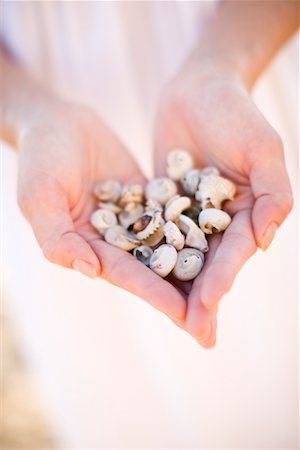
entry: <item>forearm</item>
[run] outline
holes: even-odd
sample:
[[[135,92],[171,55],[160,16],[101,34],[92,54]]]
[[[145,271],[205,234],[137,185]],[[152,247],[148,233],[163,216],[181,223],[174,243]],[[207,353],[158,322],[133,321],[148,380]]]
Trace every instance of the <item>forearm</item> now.
[[[299,24],[299,2],[291,0],[245,1],[237,1],[227,0],[221,5],[212,23],[202,37],[201,42],[192,54],[191,59],[194,63],[198,60],[201,65],[214,66],[219,65],[221,71],[227,72],[239,78],[248,89],[252,87],[258,77],[278,50],[296,30]]]
[[[1,73],[0,94],[0,109],[1,113],[0,122],[0,137],[16,147],[19,136],[23,129],[29,122],[33,120],[35,116],[44,112],[54,99],[53,95],[27,74],[25,70],[10,59],[8,55],[0,47],[0,69]]]

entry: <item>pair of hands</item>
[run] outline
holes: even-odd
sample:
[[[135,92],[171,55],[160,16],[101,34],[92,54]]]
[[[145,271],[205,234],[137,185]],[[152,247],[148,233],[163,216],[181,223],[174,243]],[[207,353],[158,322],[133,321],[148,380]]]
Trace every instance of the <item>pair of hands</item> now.
[[[256,107],[242,84],[232,77],[183,71],[164,90],[158,112],[154,156],[155,176],[165,175],[166,155],[171,148],[182,147],[192,152],[197,165],[214,165],[238,186],[236,198],[225,206],[234,219],[224,234],[212,236],[204,268],[194,281],[178,284],[162,279],[129,254],[107,244],[91,226],[88,219],[97,205],[92,193],[95,183],[113,177],[125,183],[146,183],[144,176],[128,151],[104,122],[95,113],[84,107],[70,105],[52,98],[43,112],[31,118],[23,129],[19,139],[20,154],[19,173],[19,203],[32,228],[45,256],[52,262],[67,267],[72,267],[91,277],[100,277],[137,295],[167,315],[180,327],[188,332],[205,348],[213,347],[216,340],[216,317],[219,300],[230,288],[236,275],[248,258],[260,247],[265,250],[272,240],[277,229],[292,208],[291,190],[285,166],[281,140]]]

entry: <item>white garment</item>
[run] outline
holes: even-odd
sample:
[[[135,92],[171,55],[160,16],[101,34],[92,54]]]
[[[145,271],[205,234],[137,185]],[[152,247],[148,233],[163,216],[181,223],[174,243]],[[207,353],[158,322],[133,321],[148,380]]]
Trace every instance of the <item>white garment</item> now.
[[[60,445],[72,448],[221,448],[296,448],[297,438],[297,344],[297,314],[296,297],[297,261],[295,249],[297,231],[296,210],[292,213],[279,231],[275,241],[267,254],[257,253],[240,273],[219,314],[219,341],[214,351],[205,351],[166,318],[139,299],[101,280],[90,280],[73,271],[52,265],[43,258],[29,226],[22,217],[16,205],[16,184],[17,156],[4,147],[4,194],[5,279],[10,311],[37,382],[41,386]],[[164,82],[175,73],[189,50],[200,36],[216,6],[214,1],[200,2],[3,2],[2,38],[10,50],[34,75],[55,88],[63,97],[90,104],[107,120],[132,151],[147,174],[151,175],[152,122],[160,90]],[[295,189],[297,180],[297,136],[295,90],[297,86],[296,62],[297,42],[295,38],[277,59],[258,85],[255,94],[259,106],[284,139],[288,169]]]

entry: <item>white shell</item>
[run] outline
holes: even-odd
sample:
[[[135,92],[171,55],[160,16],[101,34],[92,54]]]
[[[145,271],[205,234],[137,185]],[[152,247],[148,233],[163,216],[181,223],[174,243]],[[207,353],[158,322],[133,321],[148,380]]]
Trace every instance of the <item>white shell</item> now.
[[[177,257],[177,252],[175,248],[171,245],[167,244],[163,244],[156,249],[155,249],[152,256],[150,260],[150,268],[156,273],[162,277],[166,277],[170,273],[174,267],[176,263]]]
[[[176,250],[181,250],[184,246],[184,244],[185,240],[183,235],[175,223],[171,221],[167,221],[169,222],[166,222],[163,228],[164,234],[166,238],[166,243],[171,245],[175,247]]]
[[[201,170],[199,169],[191,169],[187,171],[186,171],[181,179],[181,182],[184,190],[186,194],[190,195],[194,195],[198,188],[201,178]]]
[[[104,233],[108,228],[117,224],[117,218],[115,214],[111,211],[106,209],[99,209],[95,211],[94,211],[92,215],[90,220],[92,225],[102,234],[104,234]]]
[[[128,203],[118,217],[120,224],[126,228],[135,223],[144,213],[144,208],[141,204],[135,203]]]
[[[163,211],[163,207],[160,203],[160,202],[155,199],[151,198],[149,198],[146,202],[145,211],[155,210],[162,211]]]
[[[98,207],[101,209],[104,209],[109,210],[115,213],[115,214],[119,214],[122,210],[123,209],[119,206],[111,202],[107,202],[101,201],[98,203]]]
[[[148,246],[144,245],[140,245],[133,250],[133,255],[140,261],[144,264],[149,267],[150,263],[150,260],[153,253],[153,250]]]
[[[192,168],[194,163],[191,154],[185,150],[181,149],[175,149],[168,152],[167,158],[167,167],[166,171],[168,176],[172,179],[176,181],[181,179],[185,172]]]
[[[135,231],[136,237],[140,240],[144,240],[146,239],[154,233],[158,228],[162,227],[164,222],[162,218],[162,214],[161,211],[157,211],[153,210],[152,211],[148,211],[138,219],[134,226],[135,226],[139,223],[143,224],[143,222],[146,218],[150,218],[150,220],[148,224],[142,229],[141,230],[136,232],[134,228],[133,229],[134,233]]]
[[[121,193],[121,197],[119,201],[120,206],[124,207],[126,204],[131,203],[142,203],[143,195],[143,186],[139,184],[134,184],[132,185],[124,185]]]
[[[115,180],[106,180],[108,181],[104,181],[97,184],[94,189],[94,193],[98,199],[102,201],[116,203],[119,198],[121,194],[122,188],[122,186],[120,182]]]
[[[231,181],[220,176],[215,175],[211,174],[202,178],[197,191],[195,195],[196,200],[200,201],[201,205],[203,209],[212,204],[214,208],[220,209],[223,201],[228,200],[232,200],[235,194],[236,190],[235,185]]]
[[[169,200],[165,206],[165,210],[164,215],[166,221],[170,221],[168,220],[174,221],[182,212],[183,211],[191,206],[191,200],[189,197],[176,195]]]
[[[220,175],[220,171],[214,166],[209,166],[205,167],[200,170],[202,178],[203,176],[214,175]]]
[[[170,179],[165,177],[163,178],[156,178],[148,182],[145,189],[145,195],[148,200],[154,200],[158,201],[161,205],[165,205],[170,198],[177,194],[177,187],[175,183]]]
[[[195,248],[199,250],[204,253],[208,251],[208,243],[205,236],[204,232],[198,227],[192,219],[185,215],[181,214],[178,218],[176,222],[178,227],[182,232],[186,234],[185,245]]]
[[[160,221],[160,225],[158,229],[155,232],[145,239],[144,238],[141,242],[146,245],[151,247],[155,247],[157,245],[163,240],[164,236],[163,227],[165,222],[161,217]]]
[[[212,208],[208,208],[201,211],[199,215],[199,225],[202,231],[207,234],[211,234],[214,232],[220,232],[226,229],[231,221],[231,217],[225,211],[218,209]]]
[[[203,266],[204,262],[204,255],[199,250],[192,248],[183,248],[178,254],[177,261],[172,273],[176,278],[180,280],[185,281],[193,280],[200,272]]]
[[[126,229],[120,225],[114,225],[106,230],[104,235],[105,241],[112,245],[127,251],[129,251],[133,249],[139,245],[140,243],[138,240],[131,237]]]

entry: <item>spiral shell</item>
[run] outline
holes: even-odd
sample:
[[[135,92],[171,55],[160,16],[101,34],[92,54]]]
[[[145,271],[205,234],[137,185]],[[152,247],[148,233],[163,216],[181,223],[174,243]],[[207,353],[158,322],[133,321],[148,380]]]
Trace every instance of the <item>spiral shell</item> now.
[[[148,182],[147,186],[146,184],[145,194],[148,201],[155,200],[161,204],[161,205],[165,205],[170,198],[177,194],[177,187],[175,183],[170,179],[165,177],[163,178],[156,178]]]
[[[164,234],[166,238],[166,243],[171,245],[175,247],[176,250],[180,250],[183,248],[185,240],[183,235],[175,223],[171,221],[167,221],[169,222],[166,222],[163,228]]]
[[[204,262],[204,255],[198,250],[194,248],[183,248],[178,254],[176,264],[172,272],[175,277],[180,280],[185,281],[193,280],[200,272],[203,266]]]
[[[117,224],[117,218],[115,214],[112,211],[104,209],[99,209],[95,211],[94,211],[92,215],[90,220],[93,227],[97,229],[103,235],[108,228]]]
[[[106,230],[104,235],[105,241],[114,246],[122,249],[128,251],[132,250],[140,244],[139,240],[132,238],[131,236],[125,228],[119,225],[114,225]]]
[[[95,196],[101,201],[105,202],[109,202],[116,203],[118,200],[121,194],[122,188],[122,186],[120,182],[115,180],[108,180],[99,183],[95,186],[94,191]]]
[[[167,167],[166,171],[168,176],[172,179],[176,181],[180,180],[183,177],[184,173],[193,168],[193,159],[190,153],[185,150],[181,149],[175,149],[168,152],[167,158]]]
[[[165,206],[165,210],[164,215],[166,221],[170,221],[168,220],[174,221],[183,211],[191,206],[191,200],[189,197],[176,195],[169,200]]]
[[[143,186],[139,184],[134,184],[132,185],[124,185],[122,190],[120,199],[119,200],[119,204],[121,207],[125,207],[128,203],[142,203],[143,197]]]
[[[135,223],[133,227],[133,231],[136,235],[137,239],[144,240],[151,236],[155,232],[163,225],[162,215],[161,211],[151,210],[153,211],[148,211],[138,219]]]
[[[150,260],[150,268],[156,273],[162,277],[166,277],[170,273],[174,267],[176,263],[177,257],[177,252],[175,248],[171,245],[167,244],[163,244],[156,249],[155,249],[152,256]]]
[[[220,176],[212,174],[202,178],[197,191],[195,195],[196,200],[200,201],[202,209],[209,207],[220,209],[224,200],[233,200],[236,190],[235,185],[229,180]]]
[[[213,208],[209,208],[201,211],[199,215],[199,225],[202,231],[207,234],[217,233],[222,231],[226,229],[231,222],[231,218],[225,211],[218,209]]]

